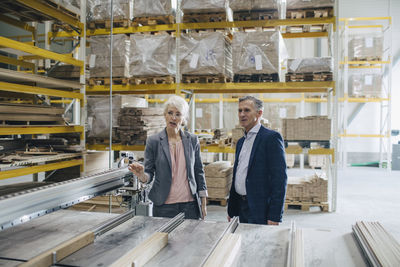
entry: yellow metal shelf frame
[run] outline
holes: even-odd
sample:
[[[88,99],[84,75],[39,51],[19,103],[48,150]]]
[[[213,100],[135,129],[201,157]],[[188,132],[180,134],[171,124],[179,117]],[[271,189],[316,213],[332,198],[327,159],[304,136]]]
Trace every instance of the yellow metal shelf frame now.
[[[2,125],[1,127],[0,125],[0,135],[5,135],[28,134],[43,134],[66,133],[80,133],[82,136],[84,132],[84,127],[79,125],[69,126],[31,126],[27,125],[21,126],[6,126]]]
[[[7,179],[20,176],[49,171],[66,168],[81,165],[82,167],[84,163],[83,159],[75,159],[73,160],[61,161],[52,163],[34,166],[19,168],[11,170],[1,171],[0,172],[0,180]]]
[[[60,90],[51,89],[33,86],[24,85],[18,84],[13,83],[3,82],[0,81],[0,90],[3,91],[16,92],[21,93],[36,94],[40,94],[50,96],[79,99],[82,106],[84,103],[84,96],[82,93],[78,93]]]
[[[84,66],[84,62],[73,58],[69,55],[65,55],[57,53],[44,49],[30,45],[7,38],[3,37],[0,36],[0,47],[5,47],[13,49],[18,51],[22,51],[30,54],[43,57],[43,58],[52,59],[56,61],[60,61],[66,63],[83,68]]]
[[[179,86],[180,90],[190,90],[197,94],[208,93],[250,93],[248,92],[257,93],[327,93],[331,88],[335,92],[335,81],[329,81],[327,82],[279,82],[257,83],[208,83],[203,84],[199,83],[187,84],[181,83]],[[113,85],[113,93],[148,94],[165,94],[174,93],[178,85],[174,83],[172,84],[155,84],[133,85]],[[86,86],[86,94],[104,94],[109,92],[109,86],[99,85],[97,86]]]

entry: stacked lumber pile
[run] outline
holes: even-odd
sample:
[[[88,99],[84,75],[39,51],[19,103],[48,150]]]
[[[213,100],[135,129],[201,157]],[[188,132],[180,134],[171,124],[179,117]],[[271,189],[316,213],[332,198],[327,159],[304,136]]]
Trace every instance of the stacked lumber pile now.
[[[0,103],[0,120],[5,124],[15,125],[16,124],[23,124],[27,125],[34,124],[49,124],[64,125],[64,108],[52,107],[48,106],[36,105],[18,104],[4,103]]]
[[[310,116],[302,118],[294,119],[283,119],[282,134],[285,140],[290,140],[294,141],[299,140],[321,141],[326,140],[330,140],[331,132],[331,120],[325,116]]]
[[[211,199],[226,199],[228,196],[232,181],[233,167],[231,166],[231,162],[227,161],[216,161],[218,162],[211,163],[204,167],[207,187],[208,193],[208,197]]]
[[[284,61],[284,53],[285,47],[280,31],[264,31],[262,32],[235,32],[233,36],[232,49],[232,58],[233,64],[234,82],[275,82],[279,81],[280,63]]]
[[[287,202],[300,202],[315,203],[328,202],[328,182],[323,175],[314,174],[314,175],[307,177],[288,177],[288,182],[287,186],[286,199]]]
[[[236,146],[237,143],[240,138],[244,136],[244,128],[239,126],[236,126],[236,127],[232,129],[232,146]]]
[[[400,266],[400,245],[392,235],[378,222],[368,222],[360,221],[352,226],[353,235],[358,243],[369,266]]]
[[[190,75],[203,76],[220,76],[228,78],[232,78],[232,56],[230,40],[223,32],[205,32],[195,33],[196,32],[188,34],[182,34],[180,48],[180,68],[183,75],[183,82],[186,82],[185,76]]]
[[[48,73],[48,77],[58,78],[59,79],[74,80],[78,80],[80,77],[80,67],[71,65],[57,65],[59,66],[55,66],[52,71]]]
[[[101,143],[105,140],[109,140],[110,115],[109,96],[87,96],[87,139],[90,143],[97,142]],[[147,107],[147,101],[142,98],[126,95],[114,95],[112,99],[112,112],[113,140],[116,141],[119,139],[116,133],[118,126],[120,110],[125,107]]]
[[[117,132],[123,145],[144,145],[148,137],[159,132],[164,129],[165,125],[165,119],[163,115],[163,108],[130,108],[129,107],[121,109],[118,119],[119,125]]]

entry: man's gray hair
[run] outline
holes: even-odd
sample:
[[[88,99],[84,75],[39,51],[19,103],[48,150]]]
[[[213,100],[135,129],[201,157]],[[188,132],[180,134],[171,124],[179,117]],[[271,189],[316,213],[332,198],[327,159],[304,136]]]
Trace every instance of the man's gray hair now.
[[[184,125],[185,124],[186,124],[189,113],[189,108],[188,104],[185,99],[177,95],[172,95],[164,104],[164,116],[168,111],[168,107],[175,107],[182,115]]]
[[[240,98],[239,99],[239,103],[245,101],[249,100],[252,101],[257,111],[263,111],[264,109],[263,105],[263,101],[262,101],[259,99],[255,97],[251,96],[245,96]]]

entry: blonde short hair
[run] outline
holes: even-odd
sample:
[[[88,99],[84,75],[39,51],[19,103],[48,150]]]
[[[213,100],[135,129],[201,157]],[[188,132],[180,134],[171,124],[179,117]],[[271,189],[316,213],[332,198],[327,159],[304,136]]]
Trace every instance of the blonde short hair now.
[[[187,124],[186,123],[189,113],[189,108],[188,104],[185,99],[177,95],[172,95],[164,104],[164,115],[166,115],[169,106],[170,107],[175,107],[182,115],[183,120],[183,124]]]

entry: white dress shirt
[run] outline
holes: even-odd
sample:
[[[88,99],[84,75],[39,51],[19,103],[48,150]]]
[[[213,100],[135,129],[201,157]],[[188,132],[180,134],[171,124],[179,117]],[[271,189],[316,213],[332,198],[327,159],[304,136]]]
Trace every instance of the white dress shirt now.
[[[239,156],[235,179],[235,189],[238,194],[243,195],[247,195],[246,188],[246,180],[248,171],[248,167],[251,153],[254,142],[257,135],[260,129],[261,125],[259,121],[249,132],[245,134],[245,139],[242,146]]]

